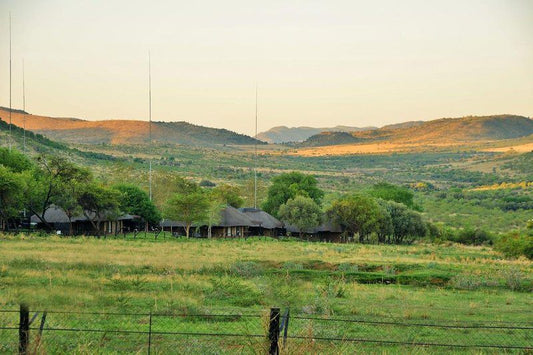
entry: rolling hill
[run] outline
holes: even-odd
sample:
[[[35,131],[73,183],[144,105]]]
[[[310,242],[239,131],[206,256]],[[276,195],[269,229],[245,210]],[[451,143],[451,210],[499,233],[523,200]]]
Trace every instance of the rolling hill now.
[[[98,144],[102,143],[113,144],[142,144],[148,142],[149,122],[137,120],[113,120],[91,121],[74,118],[59,118],[27,114],[19,110],[12,110],[12,123],[17,126],[22,127],[24,118],[26,119],[26,128],[31,131],[45,136],[54,140],[70,143]],[[265,144],[251,137],[224,129],[211,128],[195,125],[183,122],[153,122],[152,129],[153,142],[207,146],[222,144],[249,145],[255,143]],[[8,122],[9,109],[0,107],[0,119]]]
[[[468,143],[518,138],[533,134],[533,120],[527,117],[512,115],[495,115],[491,116],[471,116],[459,118],[446,118],[423,122],[409,122],[402,124],[383,127],[375,130],[350,132],[348,137],[346,132],[337,132],[323,133],[310,137],[300,145],[314,147],[357,143],[373,143],[380,142],[410,144],[445,144]]]
[[[371,130],[376,129],[376,127],[365,127],[361,128],[357,127],[339,126],[328,128],[298,127],[277,126],[272,128],[269,130],[258,134],[257,138],[265,142],[272,143],[302,142],[312,136],[325,132],[349,132]]]

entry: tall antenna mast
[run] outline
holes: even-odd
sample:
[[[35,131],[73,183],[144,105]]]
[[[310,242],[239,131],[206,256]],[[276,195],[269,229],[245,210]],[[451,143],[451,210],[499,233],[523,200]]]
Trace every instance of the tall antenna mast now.
[[[12,129],[11,125],[12,121],[12,70],[12,45],[11,22],[11,11],[9,14],[9,57],[10,55],[9,62],[9,137],[8,141],[9,150],[11,150],[12,141]]]
[[[151,84],[151,60],[150,51],[148,52],[149,66],[149,74],[149,109],[149,147],[151,150],[152,142],[152,105]],[[149,198],[151,202],[152,200],[152,160],[150,156],[149,165]]]
[[[254,139],[255,137],[254,146],[254,208],[257,208],[257,137],[258,115],[258,87],[256,83],[255,108],[255,134]]]
[[[25,102],[26,104],[25,95],[25,77],[24,58],[22,61],[22,79],[23,99],[23,148],[23,152],[25,155],[26,151],[26,117]]]

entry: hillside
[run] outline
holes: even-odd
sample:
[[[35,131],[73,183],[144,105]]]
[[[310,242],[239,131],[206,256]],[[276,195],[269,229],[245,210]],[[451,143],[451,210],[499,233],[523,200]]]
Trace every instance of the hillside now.
[[[336,145],[342,144],[359,143],[367,140],[360,138],[354,136],[348,132],[322,132],[312,136],[300,144],[300,146],[313,147],[317,146]]]
[[[65,156],[69,156],[71,159],[83,164],[91,164],[96,162],[109,161],[118,161],[122,159],[104,153],[91,151],[82,151],[78,149],[69,147],[67,144],[51,140],[40,134],[29,131],[24,132],[22,128],[13,125],[11,128],[11,138],[9,135],[9,124],[1,118],[0,123],[0,141],[2,147],[8,147],[10,142],[12,147],[22,152],[24,148],[24,134],[26,138],[26,151],[32,156],[43,154],[47,154]]]
[[[327,128],[301,127],[295,127],[277,126],[279,127],[274,127],[267,131],[259,133],[256,137],[264,142],[273,143],[302,142],[312,136],[325,132],[346,132],[363,131],[376,129],[376,127],[365,127],[361,128],[357,127],[339,126]]]
[[[471,116],[459,118],[446,118],[423,122],[408,122],[404,124],[388,126],[378,129],[367,131],[350,132],[355,141],[350,142],[350,138],[344,133],[333,132],[327,135],[322,134],[311,137],[301,144],[304,146],[320,146],[337,145],[362,142],[367,143],[385,142],[389,143],[430,144],[446,145],[460,143],[469,143],[510,139],[523,137],[533,134],[533,120],[526,117],[513,115],[495,115],[493,116]]]
[[[36,133],[44,135],[51,139],[69,143],[96,144],[104,143],[113,144],[139,144],[148,142],[149,122],[137,120],[112,120],[94,121],[72,118],[60,118],[26,114],[19,110],[12,110],[12,123],[22,128],[25,115],[27,129]],[[153,142],[195,145],[209,145],[224,144],[247,145],[256,143],[264,144],[251,137],[223,129],[217,129],[194,125],[186,122],[153,122],[152,129]],[[8,122],[9,109],[0,107],[0,119]]]

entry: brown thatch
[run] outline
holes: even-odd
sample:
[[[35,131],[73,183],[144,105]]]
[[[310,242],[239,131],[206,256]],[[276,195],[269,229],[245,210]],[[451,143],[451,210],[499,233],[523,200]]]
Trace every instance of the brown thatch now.
[[[283,223],[271,215],[264,211],[256,208],[240,208],[239,211],[245,214],[251,219],[255,226],[260,227],[267,229],[271,229],[282,228],[284,227]]]

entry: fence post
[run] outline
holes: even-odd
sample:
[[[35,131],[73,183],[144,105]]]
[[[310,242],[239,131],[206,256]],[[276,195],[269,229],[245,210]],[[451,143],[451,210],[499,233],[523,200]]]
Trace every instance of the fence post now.
[[[20,308],[20,312],[19,335],[19,354],[26,355],[28,350],[29,336],[29,309],[27,305],[21,303]]]
[[[278,344],[279,336],[279,330],[280,312],[280,308],[271,308],[270,312],[269,333],[268,337],[269,337],[270,346],[269,351],[269,355],[279,355],[279,348]]]
[[[290,316],[290,308],[287,308],[287,310],[285,316],[283,328],[283,347],[285,350],[286,346],[288,333],[288,329]]]
[[[151,347],[152,329],[152,313],[150,310],[149,319],[149,329],[148,346],[148,355],[152,354],[151,353]]]

